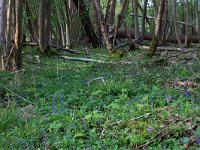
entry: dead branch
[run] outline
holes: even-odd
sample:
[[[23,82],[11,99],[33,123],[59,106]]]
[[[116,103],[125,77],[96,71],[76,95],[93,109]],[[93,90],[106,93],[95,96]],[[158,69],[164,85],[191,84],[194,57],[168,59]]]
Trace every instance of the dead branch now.
[[[56,49],[68,52],[75,54],[83,54],[83,53],[77,50],[75,50],[67,48],[60,47],[56,45],[50,45],[52,44],[48,45],[53,48],[57,48]]]
[[[165,47],[161,46],[163,47],[157,47],[157,50],[160,51],[174,51],[187,52],[191,52],[192,49],[192,51],[196,51],[199,49],[193,49],[189,48],[184,50],[186,51],[182,51],[182,49],[181,48],[173,47]],[[137,48],[145,49],[149,49],[149,46],[140,46]]]
[[[179,124],[175,126],[171,129],[170,130],[163,133],[160,132],[153,137],[147,142],[146,143],[135,148],[135,150],[139,150],[144,148],[155,142],[158,138],[161,139],[162,139],[170,135],[173,135],[175,130],[173,129],[175,129],[182,124],[183,124],[188,121],[192,119],[190,118],[186,118],[188,119],[183,120],[178,123]],[[192,125],[191,129],[187,129],[189,130],[192,130],[198,126],[200,125],[198,124],[193,126]]]
[[[101,80],[104,84],[105,86],[106,84],[104,79],[106,78],[102,77],[98,77],[98,78],[93,79],[87,82],[87,85],[90,85],[90,83],[97,80]]]
[[[61,56],[61,58],[63,58],[65,60],[75,61],[86,62],[86,63],[89,62],[95,62],[102,63],[103,61],[93,59],[83,58],[72,57],[66,56]]]
[[[120,64],[133,64],[136,62],[122,61],[104,61],[92,59],[84,58],[71,57],[67,56],[62,56],[60,57],[64,59],[65,60],[74,61],[87,62],[85,63],[91,62],[102,63],[107,64],[111,64],[115,65]]]

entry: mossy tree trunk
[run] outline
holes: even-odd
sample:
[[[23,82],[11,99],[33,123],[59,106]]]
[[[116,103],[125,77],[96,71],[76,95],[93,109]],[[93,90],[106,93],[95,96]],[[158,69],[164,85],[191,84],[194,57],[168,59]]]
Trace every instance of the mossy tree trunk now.
[[[4,69],[3,59],[5,51],[6,41],[5,37],[6,25],[6,4],[7,0],[0,0],[0,69]]]
[[[150,47],[148,51],[148,55],[151,56],[155,55],[157,49],[157,45],[158,46],[161,33],[162,27],[162,20],[165,7],[166,1],[167,0],[160,0],[160,3],[158,8],[158,12],[155,22],[155,28],[154,37],[153,35],[152,41]]]

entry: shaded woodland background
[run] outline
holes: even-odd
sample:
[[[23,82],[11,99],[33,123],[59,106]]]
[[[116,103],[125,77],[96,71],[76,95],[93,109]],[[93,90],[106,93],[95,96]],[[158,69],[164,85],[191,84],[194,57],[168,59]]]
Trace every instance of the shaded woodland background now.
[[[106,47],[110,54],[115,53],[121,47],[129,45],[127,50],[133,50],[136,48],[142,48],[147,49],[147,53],[150,57],[156,54],[158,46],[166,46],[164,47],[160,47],[161,50],[175,50],[186,51],[186,49],[196,46],[197,48],[200,40],[199,20],[200,20],[199,0],[119,0],[94,0],[90,1],[86,0],[60,0],[56,1],[46,0],[37,1],[11,0],[1,0],[0,3],[0,20],[1,68],[11,70],[20,69],[22,66],[22,49],[26,46],[37,46],[40,54],[45,55],[50,52],[51,48],[68,51],[73,47],[84,47],[85,45],[95,47]]]

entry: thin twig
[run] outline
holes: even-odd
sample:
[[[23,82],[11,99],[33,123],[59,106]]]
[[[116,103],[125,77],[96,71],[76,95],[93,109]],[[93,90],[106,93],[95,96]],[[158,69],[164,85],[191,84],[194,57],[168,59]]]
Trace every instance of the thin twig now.
[[[88,86],[91,82],[98,80],[102,80],[102,81],[104,84],[105,86],[106,84],[104,79],[106,78],[102,77],[98,77],[98,78],[93,79],[87,82]]]
[[[1,86],[5,89],[19,98],[31,104],[33,104],[28,100],[15,93],[7,87],[3,85],[0,83],[0,87]]]

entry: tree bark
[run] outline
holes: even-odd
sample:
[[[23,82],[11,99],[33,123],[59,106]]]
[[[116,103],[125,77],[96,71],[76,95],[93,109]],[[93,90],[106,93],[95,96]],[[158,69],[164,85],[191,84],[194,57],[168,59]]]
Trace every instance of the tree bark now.
[[[71,22],[70,9],[70,5],[69,7],[70,0],[64,0],[65,15],[66,25],[66,43],[65,47],[67,48],[71,47],[71,38],[70,40],[71,34]]]
[[[135,40],[138,40],[140,37],[139,27],[138,14],[138,0],[132,0],[133,9],[134,15],[134,26],[135,36]]]
[[[173,13],[174,19],[174,28],[176,37],[180,48],[184,48],[182,46],[181,40],[180,40],[177,28],[177,20],[176,7],[176,0],[173,0],[173,9],[174,15]]]
[[[141,34],[140,38],[143,43],[145,32],[145,28],[147,13],[147,8],[148,0],[144,0],[144,6],[143,11],[142,24]]]
[[[7,3],[6,2],[8,1],[4,0],[0,0],[0,70],[3,69],[4,69],[3,59],[5,51],[5,43],[6,45],[5,41],[6,43],[5,39],[6,23],[6,5]]]
[[[105,20],[107,25],[109,26],[113,26],[115,18],[115,14],[116,0],[111,0],[107,3],[109,3],[109,6],[107,14],[107,18]]]
[[[110,41],[108,37],[108,32],[107,32],[105,24],[103,15],[101,6],[99,0],[94,0],[94,1],[96,8],[98,16],[99,21],[101,26],[101,30],[105,43],[107,48],[110,54],[111,53],[113,52],[113,48]]]
[[[14,54],[14,64],[13,68],[14,70],[18,69],[17,70],[21,69],[22,65],[22,40],[23,36],[22,32],[23,18],[23,0],[16,0],[16,18],[15,37]]]
[[[155,31],[150,47],[148,51],[148,55],[151,56],[153,56],[156,52],[157,46],[158,46],[161,33],[162,27],[162,19],[165,7],[166,0],[165,2],[165,0],[160,0],[159,9],[158,7],[158,12],[155,22]]]
[[[76,8],[79,12],[81,19],[82,24],[84,28],[86,34],[89,39],[89,41],[93,46],[94,47],[98,47],[100,43],[99,44],[99,39],[98,39],[96,34],[95,33],[94,28],[93,28],[91,20],[89,16],[89,13],[85,5],[84,0],[72,0],[75,5]]]
[[[187,48],[189,45],[188,40],[189,32],[188,34],[189,30],[189,24],[188,26],[189,22],[189,4],[188,0],[186,0],[185,5],[185,10],[186,14],[185,12],[186,16],[186,24],[187,22],[185,29],[185,47]]]
[[[114,31],[113,45],[111,46],[115,47],[117,32],[118,32],[118,28],[121,26],[124,16],[125,11],[126,13],[127,6],[129,1],[127,0],[123,0],[121,4],[121,9],[119,14],[118,15],[117,21]]]
[[[46,5],[48,0],[40,0],[39,11],[39,45],[41,54],[45,54],[47,51],[47,44],[46,29],[46,18],[47,16],[46,11],[47,13],[46,9],[47,9]]]

